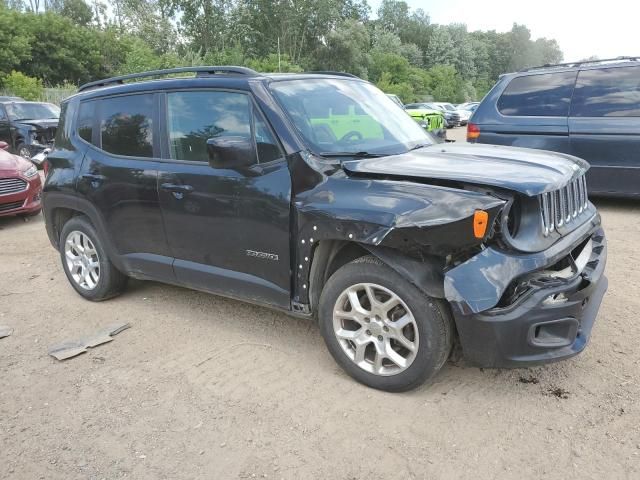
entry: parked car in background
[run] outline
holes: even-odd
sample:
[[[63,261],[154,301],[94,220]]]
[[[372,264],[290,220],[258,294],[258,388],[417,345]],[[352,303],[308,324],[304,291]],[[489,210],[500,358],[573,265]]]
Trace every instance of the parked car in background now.
[[[60,109],[53,104],[36,102],[29,102],[21,100],[0,101],[0,141],[6,142],[9,146],[9,151],[28,159],[44,149],[52,146],[58,124],[60,113]]]
[[[472,110],[473,105],[474,106],[476,106],[481,102],[467,102],[460,104],[456,105],[456,109],[460,110],[464,109],[465,110]]]
[[[454,113],[458,115],[459,119],[458,125],[463,126],[467,124],[469,119],[471,115],[468,111],[456,108],[453,104],[446,102],[431,102],[436,106],[444,110],[445,111]]]
[[[446,122],[442,111],[438,109],[405,108],[405,111],[422,127],[441,140],[446,141]]]
[[[615,59],[560,64],[533,68],[502,76],[477,109],[468,127],[467,138],[469,142],[516,146],[548,150],[570,154],[585,159],[591,166],[588,175],[589,192],[598,195],[625,196],[640,196],[640,58],[620,57]]]
[[[103,301],[123,291],[128,276],[165,282],[250,301],[317,321],[329,351],[346,372],[365,385],[389,391],[408,390],[436,374],[446,361],[457,337],[468,361],[489,367],[525,366],[573,357],[586,347],[605,289],[606,240],[598,212],[586,196],[584,174],[589,165],[575,157],[516,148],[463,144],[434,144],[430,135],[372,84],[344,73],[262,74],[240,66],[178,68],[113,78],[87,84],[63,103],[64,119],[47,160],[49,167],[43,197],[46,229],[71,286],[86,300]],[[561,224],[549,223],[548,197],[578,192],[577,203],[560,205]],[[196,77],[175,78],[186,72]]]
[[[9,146],[6,142],[0,141],[0,216],[21,215],[34,215],[39,213],[41,209],[41,199],[42,189],[41,180],[36,167],[29,161],[19,156],[7,152]]]
[[[445,128],[452,128],[460,125],[460,115],[456,111],[452,111],[448,110],[441,106],[434,103],[426,103],[414,103],[405,105],[405,110],[425,110],[440,111],[444,117],[446,122]]]

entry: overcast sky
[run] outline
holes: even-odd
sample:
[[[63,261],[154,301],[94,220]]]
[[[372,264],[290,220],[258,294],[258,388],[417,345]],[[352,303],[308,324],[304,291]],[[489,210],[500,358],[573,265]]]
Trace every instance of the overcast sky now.
[[[541,37],[556,38],[564,55],[565,61],[575,61],[594,55],[603,58],[615,57],[623,55],[640,55],[640,0],[608,0],[604,1],[584,0],[448,0],[405,0],[412,9],[423,8],[430,16],[431,22],[440,24],[465,23],[470,31],[477,30],[496,30],[501,32],[510,30],[513,23],[525,24],[531,31],[533,39]],[[375,15],[381,0],[369,0],[373,15]]]

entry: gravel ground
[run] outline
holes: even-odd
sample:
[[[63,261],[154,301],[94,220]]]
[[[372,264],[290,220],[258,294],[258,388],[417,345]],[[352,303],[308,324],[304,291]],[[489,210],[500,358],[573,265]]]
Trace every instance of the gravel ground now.
[[[118,478],[191,479],[278,478],[287,479],[573,479],[640,479],[640,353],[638,348],[640,293],[640,202],[598,201],[608,234],[610,287],[593,332],[591,344],[584,353],[566,362],[525,370],[483,370],[450,361],[432,383],[407,394],[388,394],[363,387],[346,376],[331,359],[313,323],[235,301],[151,282],[132,282],[126,294],[105,303],[84,302],[68,285],[57,254],[48,243],[41,215],[26,223],[21,219],[0,219],[0,324],[15,328],[13,335],[0,340],[0,479],[113,479]],[[133,324],[109,343],[62,363],[46,355],[48,345],[89,334],[116,320]]]

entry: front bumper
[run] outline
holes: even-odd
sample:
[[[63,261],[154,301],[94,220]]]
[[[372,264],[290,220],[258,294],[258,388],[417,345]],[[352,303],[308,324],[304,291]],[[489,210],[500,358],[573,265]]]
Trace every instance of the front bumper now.
[[[568,236],[560,245],[538,254],[514,256],[488,249],[447,273],[445,284],[445,293],[451,304],[464,355],[472,363],[485,367],[522,367],[565,359],[580,353],[587,344],[603,297],[608,285],[604,272],[607,254],[606,240],[597,215],[592,221],[585,225],[587,232],[581,231]],[[586,244],[590,247],[586,263],[576,274],[565,278],[548,277],[545,271],[562,260],[576,255],[576,247]],[[524,278],[529,279],[526,291],[505,304],[503,296],[508,285]]]
[[[0,195],[0,217],[7,216],[37,214],[41,209],[42,182],[39,174],[31,178],[21,177],[17,177],[27,182],[27,186],[25,190],[15,193],[4,195]]]

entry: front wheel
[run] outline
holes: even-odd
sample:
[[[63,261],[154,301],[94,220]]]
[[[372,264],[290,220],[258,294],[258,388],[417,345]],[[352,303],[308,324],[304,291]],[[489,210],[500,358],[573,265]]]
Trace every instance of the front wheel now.
[[[452,343],[452,322],[446,306],[442,301],[428,297],[396,272],[375,257],[367,256],[356,260],[340,268],[327,282],[321,296],[319,308],[319,319],[321,332],[329,350],[334,358],[348,374],[360,382],[374,388],[394,392],[405,391],[416,387],[437,373],[448,358]]]
[[[23,143],[19,143],[16,149],[17,155],[22,157],[28,160],[30,160],[32,155],[30,149]]]

